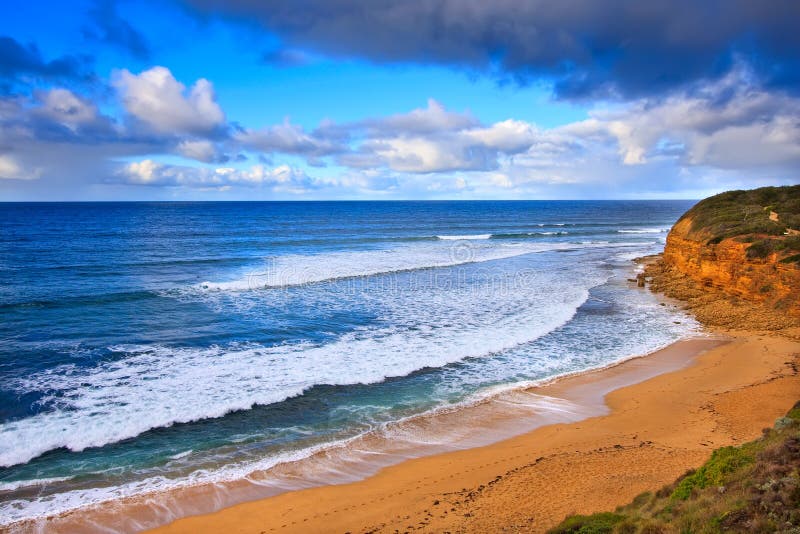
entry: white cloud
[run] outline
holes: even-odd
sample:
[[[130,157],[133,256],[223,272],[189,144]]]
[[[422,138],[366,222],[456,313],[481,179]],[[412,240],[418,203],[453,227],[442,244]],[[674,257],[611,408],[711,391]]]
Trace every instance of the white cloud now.
[[[126,70],[117,72],[114,84],[120,93],[126,110],[133,116],[157,132],[171,134],[189,133],[194,134],[209,133],[225,123],[225,116],[216,99],[212,84],[206,79],[198,79],[188,92],[183,84],[177,81],[166,67],[157,66],[136,75]]]
[[[483,169],[493,166],[496,159],[493,152],[478,144],[467,145],[457,137],[446,138],[404,137],[378,139],[365,142],[361,147],[362,151],[375,157],[376,159],[368,158],[364,160],[366,164],[376,161],[394,171],[417,173],[428,173],[458,170],[470,170]]]
[[[739,68],[723,79],[689,91],[683,91],[655,101],[640,100],[612,110],[601,109],[591,112],[591,118],[561,127],[559,131],[585,139],[599,139],[604,137],[616,142],[622,162],[627,165],[641,165],[660,157],[677,157],[684,166],[709,166],[724,169],[742,169],[800,164],[800,100],[785,94],[770,92],[752,84],[752,77]]]
[[[309,134],[300,126],[291,124],[287,119],[281,124],[255,130],[245,130],[234,134],[234,140],[249,149],[267,153],[273,153],[278,152],[287,154],[300,155],[315,158],[347,150],[335,141],[318,135]]]
[[[144,185],[155,184],[164,177],[162,172],[156,172],[162,170],[164,166],[157,163],[152,160],[145,160],[138,162],[133,162],[128,165],[119,173],[127,178],[129,183],[143,184]]]
[[[354,124],[354,127],[366,129],[374,135],[415,135],[458,130],[478,125],[479,121],[469,113],[460,113],[447,111],[443,105],[434,99],[429,99],[426,108],[419,108],[406,113],[391,115],[387,117],[375,119],[367,119]]]
[[[498,187],[506,189],[514,188],[514,184],[506,174],[500,173],[491,173],[488,177],[491,184]]]
[[[431,99],[426,108],[415,109],[408,113],[395,115],[380,119],[371,119],[337,127],[337,132],[346,131],[348,136],[355,139],[353,152],[339,155],[338,160],[340,164],[357,168],[384,166],[395,171],[413,173],[430,173],[456,171],[479,171],[497,168],[500,154],[515,154],[526,150],[542,136],[535,126],[524,121],[510,119],[484,127],[469,113],[448,112],[441,104]]]
[[[7,155],[0,155],[0,179],[19,180],[33,180],[39,178],[42,172],[41,168],[26,168],[17,161],[13,156],[5,154]]]
[[[464,132],[465,137],[485,146],[493,148],[506,153],[512,154],[524,151],[531,147],[542,135],[536,126],[524,121],[511,119],[507,119],[487,127],[473,128]]]
[[[326,182],[310,177],[301,170],[285,165],[270,168],[262,165],[256,165],[246,169],[238,169],[230,167],[219,167],[213,168],[173,165],[161,163],[148,159],[132,162],[117,169],[115,175],[116,181],[131,185],[168,186],[183,186],[193,188],[225,188],[236,185],[251,187],[267,187],[277,191],[299,194],[303,192],[325,186]]]

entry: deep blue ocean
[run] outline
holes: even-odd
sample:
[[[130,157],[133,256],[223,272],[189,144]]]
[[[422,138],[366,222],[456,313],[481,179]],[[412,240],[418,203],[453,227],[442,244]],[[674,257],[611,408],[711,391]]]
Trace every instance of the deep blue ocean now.
[[[0,203],[0,527],[116,499],[205,482],[244,478],[356,436],[386,429],[391,422],[470,402],[493,392],[651,352],[689,333],[694,325],[648,293],[631,287],[632,258],[662,250],[666,232],[692,201],[486,201],[476,202]]]

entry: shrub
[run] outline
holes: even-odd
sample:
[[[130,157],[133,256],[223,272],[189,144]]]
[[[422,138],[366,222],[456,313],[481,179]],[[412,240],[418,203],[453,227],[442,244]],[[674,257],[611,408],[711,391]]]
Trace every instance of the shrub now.
[[[727,237],[750,234],[782,235],[788,227],[798,228],[800,224],[800,186],[788,186],[786,187],[769,187],[746,191],[731,191],[710,197],[701,201],[688,211],[685,216],[692,217],[692,232],[705,231],[718,242]],[[779,213],[779,222],[774,222],[769,219],[770,210]]]
[[[714,451],[709,461],[692,474],[682,479],[672,494],[673,499],[685,500],[690,497],[694,489],[701,489],[712,486],[722,486],[725,481],[725,477],[736,470],[753,462],[753,457],[740,448],[728,446]]]
[[[800,251],[800,236],[790,236],[783,239],[782,242],[785,249],[795,251]]]
[[[763,259],[767,257],[775,251],[775,245],[771,239],[763,239],[762,240],[756,241],[749,246],[746,251],[746,255],[748,259],[757,259],[755,258]]]
[[[560,525],[548,531],[551,534],[610,534],[614,530],[614,526],[622,521],[626,517],[619,514],[608,512],[603,512],[587,516],[583,515],[577,515],[569,517]]]

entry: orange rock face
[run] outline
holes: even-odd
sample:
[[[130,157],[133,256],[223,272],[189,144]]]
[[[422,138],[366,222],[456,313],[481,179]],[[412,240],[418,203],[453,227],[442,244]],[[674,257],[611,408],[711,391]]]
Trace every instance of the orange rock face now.
[[[692,220],[685,216],[672,229],[668,235],[663,257],[666,265],[691,277],[705,286],[718,288],[726,293],[753,301],[761,302],[793,317],[800,317],[800,270],[795,263],[780,263],[777,255],[773,254],[763,259],[749,259],[746,253],[749,243],[740,242],[735,238],[724,239],[719,244],[707,244],[708,237],[699,232],[691,232]]]

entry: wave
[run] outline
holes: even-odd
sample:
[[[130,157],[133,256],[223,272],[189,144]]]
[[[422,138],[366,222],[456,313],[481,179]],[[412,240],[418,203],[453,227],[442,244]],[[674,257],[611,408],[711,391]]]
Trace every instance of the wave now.
[[[36,479],[32,479],[8,482],[0,482],[0,492],[10,492],[18,490],[22,488],[39,487],[50,485],[55,483],[64,482],[72,479],[73,477],[66,476],[68,477],[55,477]]]
[[[440,240],[484,240],[492,238],[492,234],[476,234],[474,235],[437,235],[436,237]]]
[[[628,234],[639,234],[660,233],[664,233],[668,231],[668,229],[656,228],[646,228],[644,229],[621,229],[617,230],[617,233]]]
[[[473,240],[502,239],[521,239],[533,237],[564,235],[569,235],[569,232],[565,231],[538,231],[536,232],[526,232],[506,233],[486,234],[464,235],[442,235],[436,236],[437,239],[450,241]]]
[[[174,460],[178,460],[184,458],[195,452],[191,449],[185,451],[169,456],[170,459]]]
[[[543,414],[549,423],[576,421],[596,414],[596,406],[530,393],[528,389],[549,384],[567,377],[617,365],[625,360],[642,357],[666,346],[676,339],[672,338],[653,343],[634,344],[616,358],[572,371],[558,371],[540,379],[517,381],[483,388],[459,401],[438,406],[416,414],[383,423],[352,436],[275,454],[259,459],[224,464],[213,468],[198,468],[179,478],[156,476],[115,486],[77,489],[56,493],[43,499],[6,501],[5,519],[0,519],[0,526],[49,517],[114,501],[121,503],[126,499],[208,485],[215,487],[215,502],[218,506],[220,485],[243,481],[272,490],[263,496],[308,486],[308,481],[297,477],[300,473],[313,471],[313,480],[331,483],[353,482],[401,459],[438,451],[484,445],[502,438],[497,429],[477,425],[465,428],[461,423],[454,428],[436,425],[434,430],[426,423],[432,418],[453,414],[465,409],[473,409],[490,402],[505,406],[517,421],[520,415]],[[65,478],[13,483],[22,486],[70,480]],[[281,483],[281,473],[270,470],[297,464],[298,470],[288,469]],[[322,465],[311,465],[306,472],[298,462],[314,461],[322,458]],[[509,437],[523,430],[515,423],[512,429],[505,429]],[[347,464],[361,464],[359,469],[340,469]],[[182,457],[193,451],[187,451],[171,458]],[[378,462],[369,456],[382,455]],[[155,518],[154,527],[159,524],[160,518]],[[197,498],[197,492],[192,492],[192,499]],[[320,472],[320,467],[329,471]]]
[[[498,243],[493,240],[480,240],[475,243],[467,242],[444,246],[435,242],[425,245],[364,251],[333,252],[314,255],[286,255],[266,260],[264,269],[251,271],[238,278],[227,281],[206,281],[191,287],[200,291],[242,291],[299,286],[309,284],[437,268],[442,268],[511,258],[526,254],[596,247],[620,247],[643,246],[641,242],[626,242],[610,243],[606,241],[584,241],[579,243],[561,242],[548,242]],[[529,238],[532,234],[523,234]]]
[[[491,235],[493,239],[522,239],[535,237],[558,236],[569,235],[571,232],[563,231],[540,231],[538,232],[507,233],[495,234]]]
[[[253,376],[260,370],[262,390],[274,388],[264,370],[270,364],[269,373],[279,375],[284,371],[283,364],[291,365],[298,353],[310,352],[299,359],[303,368],[315,373],[325,366],[346,368],[350,365],[339,352],[356,342],[355,356],[392,370],[397,357],[413,358],[415,367],[423,366],[437,356],[433,353],[452,349],[459,354],[476,354],[473,344],[489,350],[499,346],[501,340],[510,337],[523,341],[547,327],[538,323],[542,317],[549,324],[557,323],[549,307],[555,303],[564,317],[569,315],[569,306],[582,299],[582,290],[603,281],[582,276],[585,270],[572,276],[559,275],[537,281],[535,291],[524,293],[517,299],[503,303],[503,308],[515,310],[515,314],[496,322],[483,316],[467,328],[449,329],[433,332],[426,328],[424,341],[409,332],[387,332],[367,345],[364,338],[348,337],[327,346],[298,345],[267,348],[256,345],[232,345],[202,349],[177,349],[158,345],[113,347],[127,355],[118,363],[123,364],[113,380],[124,382],[141,375],[141,383],[156,382],[151,389],[171,400],[180,399],[180,409],[230,400],[240,388],[245,395],[250,395],[252,387],[259,387]],[[195,486],[246,480],[266,488],[274,487],[274,471],[263,473],[273,467],[298,461],[322,453],[326,458],[339,455],[337,448],[350,459],[354,449],[365,454],[376,454],[354,440],[363,439],[363,434],[344,440],[331,440],[321,444],[276,454],[262,455],[257,459],[233,462],[226,458],[224,465],[190,462],[192,471],[184,471],[177,477],[149,472],[144,479],[101,487],[76,487],[69,482],[62,487],[49,489],[50,493],[30,500],[26,497],[6,501],[0,505],[0,525],[40,518],[105,502],[131,498],[137,502],[153,493],[191,487],[192,494],[197,495]],[[114,389],[110,372],[102,378],[91,372],[63,366],[56,374],[71,377],[72,390],[60,390],[58,394],[75,401],[75,393],[84,393],[79,389],[104,390],[111,395],[97,401],[120,410],[119,400],[130,402],[148,401],[148,391],[131,382],[127,387],[138,388],[123,396]],[[654,349],[651,338],[645,335],[641,348],[633,335],[641,326],[642,315],[637,313],[631,329],[623,328],[625,343],[608,345],[615,355],[644,354]],[[394,422],[373,426],[370,436],[378,435],[392,443],[406,439],[443,438],[448,446],[453,442],[439,427],[435,436],[418,436]],[[415,417],[426,417],[439,411],[456,409],[509,390],[525,387],[537,382],[518,382],[499,385],[482,389],[458,403],[436,408]],[[173,376],[182,377],[181,384],[146,374],[147,368],[129,359],[149,354],[154,356],[160,350],[160,364],[153,364]],[[485,364],[504,369],[503,378],[524,376],[508,370],[509,360],[504,356],[494,357],[500,350],[481,354],[481,377],[487,377]],[[92,421],[92,402],[81,402],[72,427],[72,431],[97,430]],[[544,377],[564,374],[561,357],[544,358]],[[608,362],[605,358],[586,358],[583,350],[578,350],[571,370]],[[159,409],[151,410],[150,404],[140,405],[135,411],[156,415],[155,424],[162,416]],[[524,356],[526,370],[530,369],[530,352],[526,345],[517,351]],[[423,355],[416,352],[423,342],[436,345]],[[112,425],[113,420],[95,420],[102,431]],[[663,330],[684,329],[685,325],[675,326],[670,319]],[[647,327],[642,330],[649,335],[658,332],[661,339],[661,329]],[[197,395],[210,387],[216,389],[211,397]],[[475,302],[466,302],[463,306],[471,311],[465,317],[474,313]],[[48,438],[52,426],[42,427],[40,435]],[[651,304],[653,313],[668,313],[666,309]],[[346,476],[361,476],[362,471],[349,469]],[[345,378],[345,382],[354,383],[360,378],[354,375]],[[0,444],[8,442],[0,427]],[[187,456],[191,451],[185,450],[171,458]],[[261,350],[263,357],[259,360],[251,354]],[[96,366],[110,371],[110,362]],[[380,348],[371,352],[362,352],[366,347]],[[199,370],[204,368],[210,376],[203,377]],[[429,308],[429,302],[421,302],[420,308]],[[241,361],[242,356],[254,358],[248,362]],[[570,407],[552,406],[555,411]],[[31,384],[16,383],[21,389]],[[454,301],[461,301],[461,295],[454,295]],[[534,307],[516,313],[532,303]],[[546,348],[552,342],[541,340]],[[246,368],[245,374],[239,374],[239,368]],[[51,383],[57,389],[65,384]],[[461,374],[460,365],[452,369]],[[192,383],[193,387],[187,390],[185,383]],[[287,382],[295,376],[286,374]],[[592,242],[589,246],[606,246]]]
[[[429,451],[458,449],[476,445],[470,438],[482,440],[477,444],[487,444],[499,439],[495,431],[481,436],[481,426],[430,429],[426,424],[430,419],[451,414],[506,397],[516,408],[515,413],[546,413],[565,422],[581,419],[592,414],[586,408],[567,400],[527,393],[525,389],[557,380],[558,375],[539,381],[526,381],[474,395],[460,402],[440,406],[417,414],[381,424],[351,436],[276,454],[264,458],[224,464],[213,468],[196,469],[179,478],[155,476],[114,486],[73,489],[33,500],[17,499],[0,504],[0,527],[48,518],[112,502],[123,506],[128,499],[194,488],[193,498],[198,498],[197,488],[210,484],[214,489],[215,505],[230,497],[224,492],[223,485],[245,481],[268,489],[266,496],[290,489],[298,489],[315,485],[324,480],[334,483],[351,482],[361,479],[383,466],[391,465],[404,458],[414,457]],[[323,462],[320,466],[309,465],[314,472],[308,479],[302,478],[304,461]],[[281,476],[280,467],[299,466],[297,475],[289,468],[286,475]],[[163,518],[157,517],[149,529],[163,523]],[[166,511],[162,504],[159,510]]]
[[[588,296],[588,289],[604,280],[600,274],[582,276],[580,283],[562,278],[555,273],[533,273],[526,283],[498,299],[497,287],[465,288],[462,295],[452,288],[444,290],[454,297],[443,301],[438,293],[416,296],[414,301],[396,304],[406,316],[398,316],[397,321],[412,324],[414,328],[396,326],[347,333],[330,343],[318,345],[306,343],[272,346],[236,344],[196,348],[155,345],[109,347],[121,356],[86,369],[73,364],[56,367],[12,381],[11,388],[20,393],[38,392],[49,411],[0,425],[0,467],[25,463],[48,451],[61,448],[77,451],[117,442],[156,428],[223,416],[231,412],[276,403],[301,394],[316,385],[345,385],[378,383],[392,377],[405,376],[422,368],[437,368],[469,358],[485,357],[534,340],[568,322]]]
[[[334,252],[315,255],[287,255],[267,260],[263,270],[246,273],[243,277],[234,280],[221,282],[206,281],[194,287],[204,290],[238,291],[255,289],[287,287],[352,278],[356,278],[426,269],[457,266],[472,263],[504,259],[548,249],[545,247],[528,247],[522,248],[491,245],[454,245],[445,247],[433,243],[427,246],[402,247],[365,251]]]

